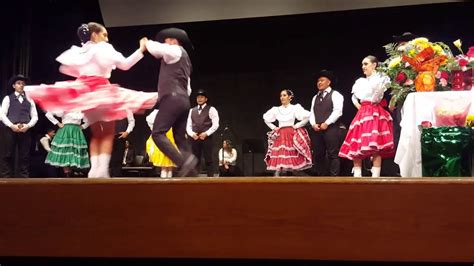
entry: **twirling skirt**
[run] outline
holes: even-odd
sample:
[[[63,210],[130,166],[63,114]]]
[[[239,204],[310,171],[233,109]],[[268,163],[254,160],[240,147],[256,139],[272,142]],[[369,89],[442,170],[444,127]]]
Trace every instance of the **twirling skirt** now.
[[[68,112],[73,111],[82,111],[88,119],[91,124],[97,121],[108,121],[119,120],[127,117],[127,111],[134,113],[154,107],[158,97],[157,92],[149,93],[122,88],[115,84],[110,84],[108,79],[102,77],[88,76],[83,76],[73,81],[69,81],[57,82],[51,85],[46,85],[24,86],[28,96],[32,98],[43,109],[51,112],[60,111]]]

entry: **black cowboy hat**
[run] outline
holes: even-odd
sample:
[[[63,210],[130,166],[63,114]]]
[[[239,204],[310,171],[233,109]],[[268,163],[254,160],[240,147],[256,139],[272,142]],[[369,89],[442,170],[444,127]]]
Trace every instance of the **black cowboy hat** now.
[[[186,48],[189,48],[194,49],[194,48],[188,35],[184,30],[177,28],[166,28],[157,33],[156,37],[156,41],[163,43],[164,43],[165,39],[168,38],[173,38],[178,40],[180,44],[181,45]]]
[[[28,78],[20,74],[12,76],[9,80],[8,83],[9,88],[12,87],[15,82],[19,80],[22,80],[26,82],[28,81]]]
[[[196,96],[200,96],[201,95],[207,98],[208,98],[207,92],[205,90],[201,89],[200,88],[197,92]]]
[[[317,78],[319,79],[321,77],[325,77],[331,81],[331,85],[334,86],[335,86],[337,82],[337,78],[335,74],[331,71],[327,70],[321,70],[318,75]]]
[[[413,34],[410,32],[405,32],[401,35],[394,35],[392,36],[395,42],[399,43],[403,42],[407,42],[412,40],[418,37],[417,35]]]

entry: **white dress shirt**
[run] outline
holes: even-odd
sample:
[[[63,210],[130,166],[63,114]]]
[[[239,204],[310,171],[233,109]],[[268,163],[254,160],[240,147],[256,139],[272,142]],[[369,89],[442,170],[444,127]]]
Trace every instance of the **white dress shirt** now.
[[[8,119],[10,118],[7,117],[10,105],[10,99],[8,95],[5,97],[2,102],[0,116],[1,114],[1,119],[4,124],[8,127],[10,127],[14,124]],[[31,103],[30,114],[30,121],[26,124],[29,128],[33,127],[37,122],[38,120],[38,116],[36,108],[34,101],[27,96],[26,95],[26,100]],[[23,97],[19,96],[20,94],[19,93],[15,91],[15,96],[17,96],[20,102],[23,102]]]
[[[310,116],[310,112],[306,110],[299,104],[293,105],[289,104],[286,106],[275,106],[266,112],[263,116],[264,121],[267,125],[272,130],[277,127],[273,123],[278,120],[278,127],[291,127],[298,128],[302,127],[306,125],[308,121]],[[301,121],[295,124],[295,120],[299,120]]]
[[[211,105],[209,112],[209,118],[210,118],[212,122],[212,126],[205,132],[204,133],[208,136],[209,136],[215,132],[219,127],[219,116],[217,110],[212,106]],[[186,131],[189,136],[192,136],[197,133],[192,130],[192,120],[191,116],[193,108],[191,108],[188,115]],[[201,106],[203,110],[205,108],[207,104],[206,103]],[[198,111],[199,115],[202,111]]]
[[[58,119],[55,117],[59,117],[61,118],[61,123],[64,124],[69,124],[80,125],[82,129],[86,129],[89,125],[87,119],[82,112],[78,111],[74,111],[76,112],[47,112],[45,115],[49,121],[56,125],[60,123]]]
[[[135,126],[135,119],[133,113],[131,111],[127,111],[127,117],[128,125],[126,131],[129,135],[132,132]]]
[[[55,59],[62,64],[60,67],[60,72],[73,77],[86,76],[95,76],[107,78],[110,78],[112,70],[116,68],[123,70],[128,70],[140,60],[144,55],[138,48],[133,54],[126,58],[119,52],[115,50],[113,46],[106,42],[102,42],[96,43],[89,41],[81,47],[73,46]]]
[[[148,52],[156,58],[161,59],[167,64],[172,64],[177,63],[181,59],[182,53],[181,47],[178,45],[172,45],[151,40],[148,40],[146,46]],[[191,87],[191,81],[188,77],[188,84],[187,88],[188,96],[191,95],[192,90]]]
[[[328,117],[324,123],[328,125],[330,125],[336,122],[342,115],[344,98],[339,92],[334,90],[331,98],[333,105],[333,110],[329,117]],[[315,100],[316,102],[317,95],[315,95],[312,100],[312,102],[310,112],[310,123],[312,126],[316,125],[314,110]],[[323,94],[323,98],[327,96],[326,95],[332,91],[332,87],[328,87],[322,92]]]
[[[219,165],[222,166],[222,161],[228,162],[231,165],[236,165],[237,153],[236,149],[232,148],[232,149],[231,153],[230,153],[226,151],[221,148],[219,151],[218,155],[219,157]]]

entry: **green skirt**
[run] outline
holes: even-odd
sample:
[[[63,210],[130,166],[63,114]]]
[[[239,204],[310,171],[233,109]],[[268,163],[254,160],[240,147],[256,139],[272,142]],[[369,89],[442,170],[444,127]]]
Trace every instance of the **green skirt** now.
[[[88,147],[85,137],[80,126],[75,124],[67,124],[62,128],[60,128],[51,143],[51,149],[46,158],[46,163],[54,166],[63,167],[74,167],[84,169],[90,167]]]

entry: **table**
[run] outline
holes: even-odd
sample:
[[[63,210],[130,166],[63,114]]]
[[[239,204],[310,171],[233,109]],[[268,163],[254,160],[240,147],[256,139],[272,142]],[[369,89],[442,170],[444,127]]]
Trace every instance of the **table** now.
[[[416,92],[408,94],[403,106],[402,111],[401,131],[400,138],[395,157],[395,161],[400,167],[400,172],[402,177],[422,177],[422,169],[421,146],[421,133],[418,127],[423,121],[427,121],[434,122],[434,112],[436,100],[444,99],[461,98],[470,99],[472,103],[473,92],[469,91],[446,91],[442,92]]]

